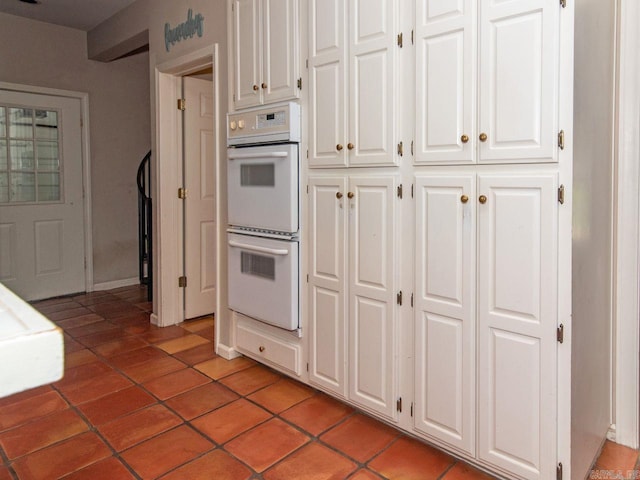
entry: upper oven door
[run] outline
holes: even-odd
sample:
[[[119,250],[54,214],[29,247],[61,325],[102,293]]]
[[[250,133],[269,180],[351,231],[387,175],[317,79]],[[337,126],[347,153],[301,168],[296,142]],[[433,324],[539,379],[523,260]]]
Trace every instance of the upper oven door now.
[[[228,149],[228,221],[230,225],[283,232],[298,232],[298,144],[279,144]]]

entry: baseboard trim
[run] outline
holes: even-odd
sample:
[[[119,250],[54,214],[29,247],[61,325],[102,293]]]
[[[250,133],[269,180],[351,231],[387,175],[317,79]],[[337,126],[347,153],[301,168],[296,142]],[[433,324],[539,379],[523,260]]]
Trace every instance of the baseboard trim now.
[[[101,291],[124,287],[129,286],[137,285],[141,282],[137,276],[132,278],[112,281],[94,284],[93,291]]]
[[[234,349],[225,345],[221,344],[218,344],[216,353],[223,358],[227,360],[231,360],[235,358],[237,358],[241,356],[241,354]]]

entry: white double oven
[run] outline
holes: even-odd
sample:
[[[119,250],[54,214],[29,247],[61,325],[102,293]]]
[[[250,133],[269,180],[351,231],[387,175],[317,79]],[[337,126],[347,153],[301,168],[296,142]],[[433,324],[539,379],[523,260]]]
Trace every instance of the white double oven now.
[[[298,330],[299,326],[299,170],[300,112],[299,104],[290,103],[227,115],[228,152],[228,301],[232,310],[265,323],[290,331]]]

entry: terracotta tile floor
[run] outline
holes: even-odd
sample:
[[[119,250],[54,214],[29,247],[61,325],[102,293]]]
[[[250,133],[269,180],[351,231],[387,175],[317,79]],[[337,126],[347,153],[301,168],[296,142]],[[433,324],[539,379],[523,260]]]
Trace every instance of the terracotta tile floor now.
[[[228,362],[213,353],[213,319],[205,318],[162,329],[150,325],[144,287],[129,287],[109,291],[49,300],[34,305],[65,330],[66,376],[59,382],[0,399],[0,480],[24,479],[47,480],[59,479],[118,480],[122,479],[221,480],[337,480],[426,479],[463,480],[492,478],[451,456],[415,440],[323,394],[243,357]],[[607,442],[590,479],[633,478],[639,452]]]

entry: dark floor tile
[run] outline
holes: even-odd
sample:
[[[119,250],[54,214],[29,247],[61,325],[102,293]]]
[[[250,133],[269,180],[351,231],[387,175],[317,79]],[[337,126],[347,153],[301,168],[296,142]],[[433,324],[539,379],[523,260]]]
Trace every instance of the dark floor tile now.
[[[99,381],[95,381],[95,379],[91,379],[84,382],[77,388],[71,389],[67,389],[62,392],[65,398],[74,405],[78,405],[84,403],[95,400],[118,391],[123,390],[131,386],[132,382],[120,373],[114,371],[103,374],[99,377]]]
[[[246,466],[223,451],[218,449],[211,452],[185,465],[162,477],[162,480],[245,480],[250,478],[252,473]]]
[[[134,350],[136,350],[148,346],[147,342],[133,336],[124,336],[118,339],[98,345],[94,349],[95,352],[100,355],[107,358],[111,357]]]
[[[21,458],[13,463],[13,467],[21,480],[32,480],[57,479],[62,477],[110,456],[111,452],[95,433],[89,432],[74,437]]]
[[[69,369],[68,368],[63,378],[54,384],[54,386],[64,392],[86,387],[95,382],[95,379],[103,375],[113,372],[113,369],[108,365],[102,362],[93,362]]]
[[[78,307],[65,310],[45,315],[48,319],[55,322],[88,314],[93,313],[85,307],[79,306]]]
[[[188,426],[182,426],[155,437],[122,453],[122,458],[144,479],[151,479],[156,478],[214,448],[213,444]]]
[[[128,310],[132,310],[132,305],[128,302],[119,299],[109,302],[97,303],[89,306],[88,308],[92,311],[102,316],[105,316],[110,313]]]
[[[237,394],[217,383],[209,383],[167,400],[165,403],[168,407],[174,410],[186,420],[190,420],[216,409],[233,401],[239,398]]]
[[[191,422],[193,426],[217,443],[222,444],[242,433],[264,422],[273,416],[268,412],[244,399],[240,399],[232,403],[222,407]]]
[[[314,480],[318,479],[329,480],[343,480],[358,467],[354,462],[322,445],[315,443],[308,445],[289,456],[269,470],[264,475],[264,480]]]
[[[353,413],[353,409],[345,404],[323,394],[318,394],[294,406],[281,414],[281,417],[291,422],[315,436],[319,435],[323,432],[332,427]]]
[[[75,338],[77,341],[90,348],[124,338],[128,336],[125,330],[118,326],[112,325],[111,327],[103,331],[90,334]]]
[[[218,357],[211,344],[204,344],[202,345],[173,354],[174,357],[184,362],[189,366],[193,366],[211,359]]]
[[[79,415],[72,410],[68,409],[56,412],[0,434],[0,445],[10,460],[41,449],[63,440],[87,431],[88,427]]]
[[[1,465],[0,466],[0,480],[13,480],[13,478],[11,474],[7,468]]]
[[[76,472],[62,478],[62,480],[135,480],[135,476],[119,461],[115,458],[111,457],[93,464]]]
[[[5,407],[12,404],[49,392],[54,390],[48,385],[38,387],[20,392],[6,397],[0,398],[0,410]]]
[[[163,341],[186,336],[191,333],[182,328],[178,326],[171,326],[162,328],[158,327],[152,325],[148,330],[140,335],[142,339],[143,338],[150,343],[158,343]]]
[[[277,382],[252,394],[248,398],[275,413],[279,413],[313,396],[315,392],[310,388],[298,382],[287,379],[282,379]]]
[[[123,367],[121,369],[124,373],[136,382],[143,383],[163,376],[176,371],[184,369],[186,365],[172,357],[165,354],[165,356],[160,358],[155,358],[146,362],[129,366]]]
[[[58,312],[80,308],[83,306],[73,301],[70,300],[66,302],[57,303],[52,305],[40,306],[36,309],[46,316]]]
[[[179,425],[183,422],[180,418],[165,407],[161,405],[153,405],[100,426],[98,429],[103,436],[112,446],[117,451],[122,451]]]
[[[105,320],[104,320],[80,327],[71,328],[64,331],[76,339],[86,336],[104,332],[112,332],[120,329],[119,327]]]
[[[211,382],[209,378],[202,374],[190,368],[177,371],[161,377],[149,381],[143,384],[144,388],[161,400],[164,400],[193,389],[194,388],[205,384]]]
[[[274,383],[281,379],[281,375],[270,369],[263,366],[258,365],[220,379],[220,382],[241,395],[245,396]]]
[[[151,360],[168,357],[166,353],[152,346],[145,346],[145,347],[110,357],[108,361],[110,364],[116,368],[123,368],[136,366]]]
[[[119,391],[93,401],[83,404],[78,407],[92,424],[98,426],[143,408],[151,405],[155,403],[155,399],[150,395],[138,387],[131,387],[124,390]]]

